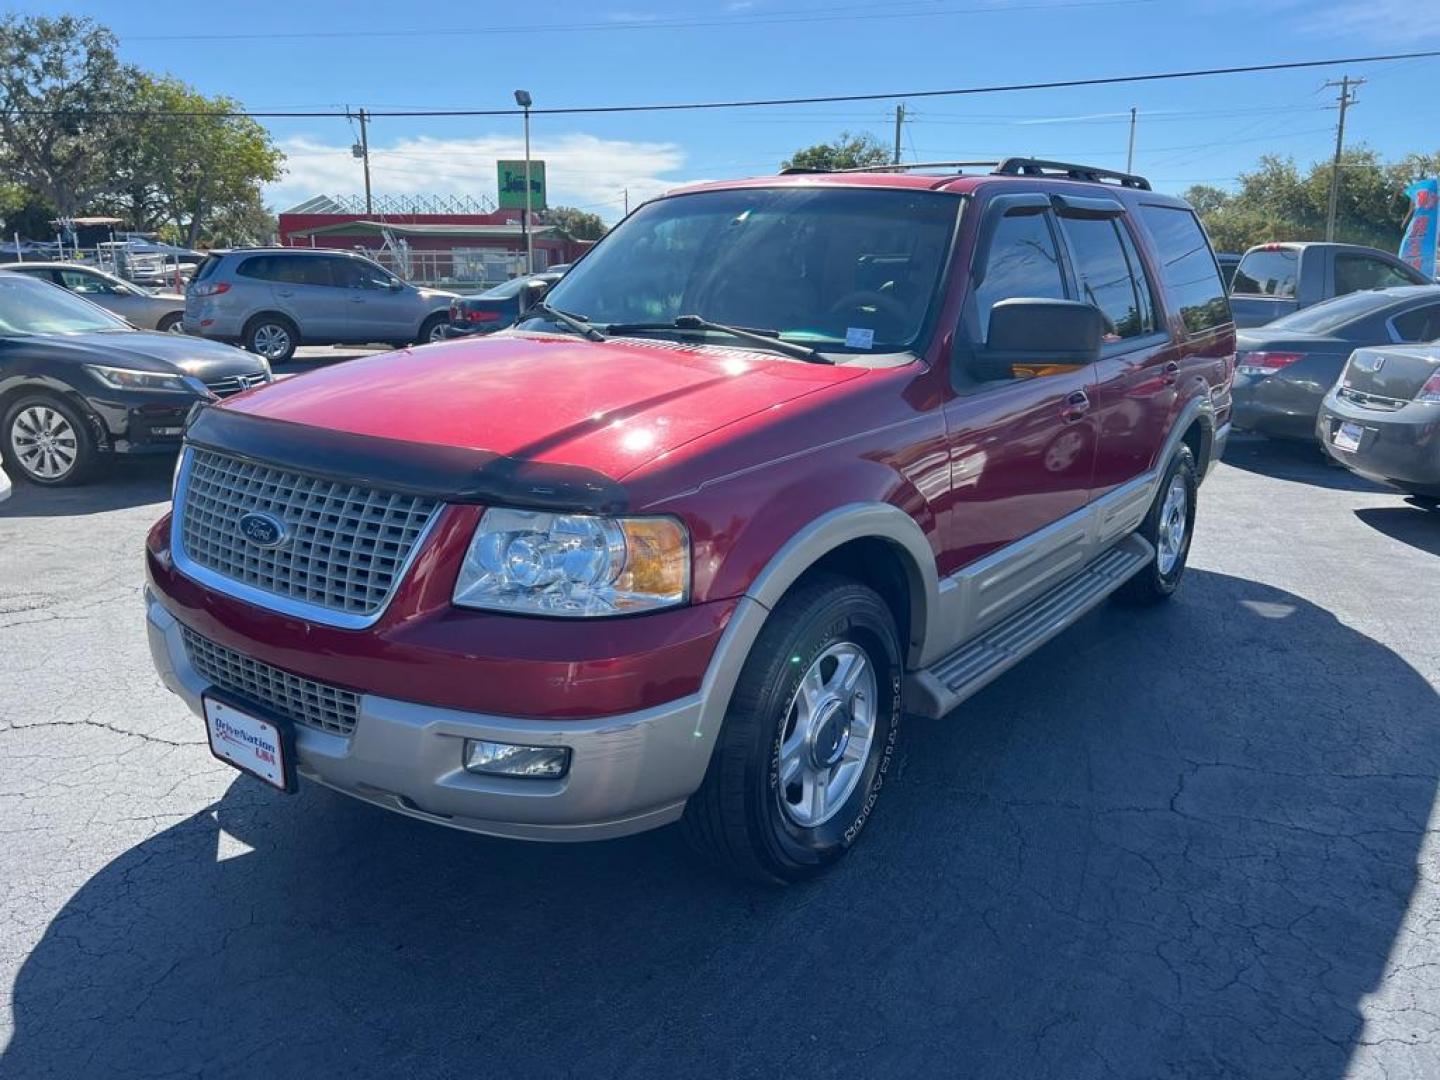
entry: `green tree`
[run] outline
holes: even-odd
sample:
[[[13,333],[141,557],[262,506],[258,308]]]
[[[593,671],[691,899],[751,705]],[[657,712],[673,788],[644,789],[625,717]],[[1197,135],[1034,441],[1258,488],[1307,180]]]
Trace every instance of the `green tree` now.
[[[866,133],[852,133],[844,130],[834,142],[817,144],[796,152],[791,158],[783,162],[781,168],[799,168],[823,170],[836,170],[886,164],[891,161],[891,152],[874,137]]]
[[[545,212],[545,222],[556,227],[558,233],[566,239],[577,240],[596,240],[605,234],[606,228],[601,218],[596,214],[570,207],[556,206]]]
[[[253,226],[257,210],[263,214],[259,186],[282,175],[283,154],[275,147],[266,129],[250,118],[234,115],[241,106],[225,96],[207,97],[175,78],[141,75],[134,95],[139,115],[116,147],[112,197],[134,227],[145,230],[171,224],[182,243],[193,246],[200,242],[212,222],[224,222],[223,231],[232,232],[246,220]]]
[[[115,111],[129,107],[138,71],[118,61],[115,35],[88,18],[7,15],[0,19],[0,168],[9,179],[26,187],[63,216],[74,216],[108,187],[111,179],[111,151],[128,121]]]

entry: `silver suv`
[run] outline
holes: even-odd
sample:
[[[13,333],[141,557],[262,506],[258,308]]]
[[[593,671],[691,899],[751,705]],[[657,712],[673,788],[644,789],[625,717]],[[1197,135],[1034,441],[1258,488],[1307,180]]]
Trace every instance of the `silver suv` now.
[[[449,304],[456,294],[417,287],[405,282],[369,259],[348,252],[274,247],[212,253],[199,268],[187,289],[183,328],[189,333],[239,344],[275,363],[289,359],[299,344],[388,343],[396,347],[441,339],[448,318]]]

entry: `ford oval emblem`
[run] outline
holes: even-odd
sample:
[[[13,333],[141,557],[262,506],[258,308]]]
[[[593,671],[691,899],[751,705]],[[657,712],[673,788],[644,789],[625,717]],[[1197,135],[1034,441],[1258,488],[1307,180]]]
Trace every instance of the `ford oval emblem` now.
[[[238,526],[240,532],[248,542],[257,547],[268,549],[277,548],[285,542],[289,535],[287,527],[283,521],[274,515],[258,511],[253,511],[245,514],[239,519]]]

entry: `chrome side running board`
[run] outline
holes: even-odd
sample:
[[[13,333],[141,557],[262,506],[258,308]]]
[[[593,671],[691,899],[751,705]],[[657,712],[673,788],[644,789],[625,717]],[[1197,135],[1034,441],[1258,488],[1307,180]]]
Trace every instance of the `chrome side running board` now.
[[[932,664],[907,676],[906,711],[926,717],[941,718],[983,687],[1090,611],[1155,557],[1153,545],[1139,535],[1131,534],[1026,606]]]

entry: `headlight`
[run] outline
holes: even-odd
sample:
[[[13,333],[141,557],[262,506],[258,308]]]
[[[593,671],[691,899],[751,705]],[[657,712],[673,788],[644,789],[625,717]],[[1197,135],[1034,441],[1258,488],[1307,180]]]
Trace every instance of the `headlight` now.
[[[134,369],[86,364],[86,369],[103,383],[111,388],[125,390],[145,390],[194,392],[194,385],[183,375],[138,370]]]
[[[465,557],[452,599],[457,605],[482,609],[570,617],[601,616],[647,611],[682,604],[687,600],[690,571],[689,537],[682,523],[670,517],[605,517],[492,508],[485,511]]]

